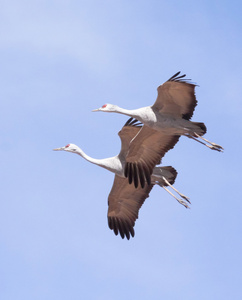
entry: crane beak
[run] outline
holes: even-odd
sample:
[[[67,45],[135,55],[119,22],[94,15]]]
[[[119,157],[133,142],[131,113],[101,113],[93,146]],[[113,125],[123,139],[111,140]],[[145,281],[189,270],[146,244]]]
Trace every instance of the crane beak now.
[[[64,150],[65,147],[60,147],[62,148],[56,148],[52,150],[54,151],[59,151]]]
[[[92,112],[100,111],[100,108],[92,110]]]

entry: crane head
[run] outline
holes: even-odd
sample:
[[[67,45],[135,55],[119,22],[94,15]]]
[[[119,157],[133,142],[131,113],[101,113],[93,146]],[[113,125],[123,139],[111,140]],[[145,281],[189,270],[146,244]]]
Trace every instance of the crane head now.
[[[52,149],[55,151],[63,151],[74,152],[74,154],[77,150],[77,146],[74,144],[67,144],[66,146],[58,148]]]
[[[107,112],[115,112],[117,111],[117,107],[116,105],[105,103],[107,104],[105,104],[101,107],[97,109],[92,110],[92,112],[102,111]]]

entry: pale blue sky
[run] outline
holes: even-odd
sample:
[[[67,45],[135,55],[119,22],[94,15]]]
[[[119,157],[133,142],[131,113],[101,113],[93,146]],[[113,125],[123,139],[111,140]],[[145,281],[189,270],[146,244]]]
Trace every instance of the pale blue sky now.
[[[241,221],[242,204],[240,191],[242,111],[241,56],[242,51],[241,30],[241,1],[64,1],[31,1],[0,1],[0,132],[1,169],[0,246],[0,298],[4,300],[15,299],[59,299],[112,299],[119,300],[128,299],[205,300],[241,299],[242,258]],[[112,174],[85,161],[76,155],[52,152],[53,148],[72,143],[79,145],[87,154],[96,158],[103,158],[115,155],[120,151],[118,132],[127,119],[122,115],[90,112],[107,102],[129,109],[150,105],[156,100],[156,87],[180,70],[200,86],[196,88],[198,103],[193,120],[204,122],[208,129],[207,138],[222,145],[226,149],[222,155],[184,137],[163,159],[163,164],[175,167],[179,173],[174,186],[191,198],[191,210],[186,210],[159,187],[154,188],[141,210],[135,227],[136,237],[129,241],[116,237],[107,225],[107,198],[113,182]]]

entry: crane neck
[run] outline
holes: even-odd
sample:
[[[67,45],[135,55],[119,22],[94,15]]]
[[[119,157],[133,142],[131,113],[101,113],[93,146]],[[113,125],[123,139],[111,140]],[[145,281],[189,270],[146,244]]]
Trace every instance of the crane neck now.
[[[121,163],[118,157],[117,156],[103,159],[96,159],[89,156],[80,148],[78,146],[76,152],[72,152],[75,153],[79,155],[89,162],[104,168],[116,174],[122,173],[122,168]]]
[[[85,159],[86,160],[92,163],[100,166],[101,165],[102,159],[96,159],[89,156],[80,148],[78,146],[77,149],[75,152],[72,153],[75,153],[79,155]]]
[[[116,108],[115,112],[118,113],[126,115],[134,118],[140,121],[140,122],[144,122],[145,118],[146,120],[148,115],[152,116],[154,114],[150,106],[146,107],[144,107],[132,110],[125,109],[120,107],[116,106]]]
[[[136,108],[135,110],[130,110],[119,107],[117,107],[117,111],[116,112],[118,113],[127,115],[131,117],[137,116],[137,112]]]

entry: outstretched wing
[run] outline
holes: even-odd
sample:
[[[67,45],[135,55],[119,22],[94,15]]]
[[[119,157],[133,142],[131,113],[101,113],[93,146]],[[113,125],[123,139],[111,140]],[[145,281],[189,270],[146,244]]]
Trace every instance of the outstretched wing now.
[[[129,146],[131,141],[138,133],[142,127],[142,122],[141,124],[138,120],[134,119],[131,116],[119,132],[118,134],[121,140],[121,150],[119,155],[124,157],[125,158],[129,149]]]
[[[174,75],[167,81],[161,85],[157,88],[158,94],[156,101],[152,107],[153,109],[158,111],[164,114],[168,114],[182,118],[188,120],[192,117],[195,108],[197,104],[197,101],[195,95],[195,86],[197,85],[187,82],[191,79],[185,79],[186,74],[178,76],[181,73],[179,72]]]
[[[108,224],[110,229],[113,230],[116,235],[120,234],[123,239],[126,235],[126,239],[130,239],[130,234],[133,238],[135,233],[134,230],[135,222],[138,217],[138,213],[140,208],[144,202],[147,197],[148,197],[153,185],[147,185],[144,189],[140,187],[136,188],[132,185],[130,185],[127,178],[123,178],[115,175],[114,183],[108,198]]]
[[[126,160],[124,175],[128,178],[130,185],[133,181],[136,188],[140,182],[141,187],[144,187],[146,181],[149,185],[151,182],[151,175],[155,166],[161,162],[161,158],[165,155],[166,152],[173,148],[178,141],[180,136],[176,135],[167,135],[161,132],[162,131],[157,131],[144,125],[136,137],[132,140]]]

